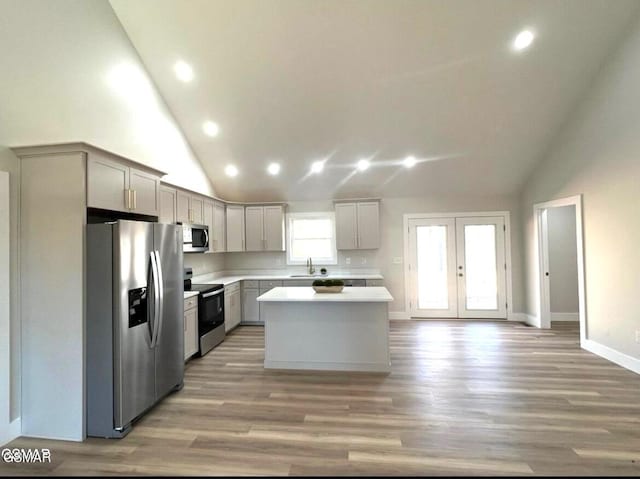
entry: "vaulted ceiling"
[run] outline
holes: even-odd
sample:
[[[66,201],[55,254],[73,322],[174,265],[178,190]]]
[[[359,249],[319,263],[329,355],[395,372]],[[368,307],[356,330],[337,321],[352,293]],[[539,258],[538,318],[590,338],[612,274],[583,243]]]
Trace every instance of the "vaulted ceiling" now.
[[[622,38],[640,3],[632,0],[111,0],[112,7],[221,197],[233,200],[268,200],[371,196],[408,196],[443,193],[506,194],[517,192],[601,67]],[[536,34],[531,48],[518,53],[511,48],[515,35],[526,27]],[[179,82],[172,68],[179,59],[193,67],[194,77],[190,83]],[[204,120],[216,121],[221,133],[214,139],[202,133]],[[309,175],[310,164],[318,159],[326,162],[322,174]],[[279,176],[270,176],[265,169],[274,160],[283,166]],[[356,172],[355,165],[360,158],[369,158],[372,166],[364,172]],[[419,160],[411,170],[403,167],[400,161],[409,154]],[[240,172],[234,179],[225,175],[224,167],[234,163]]]

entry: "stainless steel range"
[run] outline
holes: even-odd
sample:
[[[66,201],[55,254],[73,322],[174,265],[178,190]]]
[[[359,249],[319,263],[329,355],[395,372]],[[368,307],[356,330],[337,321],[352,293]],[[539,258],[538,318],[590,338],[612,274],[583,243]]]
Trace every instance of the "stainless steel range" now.
[[[203,356],[225,339],[224,306],[224,284],[193,284],[191,279],[193,274],[191,268],[185,268],[184,279],[184,291],[198,291],[198,324],[199,346],[199,355]]]

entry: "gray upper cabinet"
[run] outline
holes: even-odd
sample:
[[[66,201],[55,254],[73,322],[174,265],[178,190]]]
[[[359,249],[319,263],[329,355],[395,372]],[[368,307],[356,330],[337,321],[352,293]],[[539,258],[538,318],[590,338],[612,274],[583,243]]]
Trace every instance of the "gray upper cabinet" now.
[[[174,224],[177,222],[176,204],[177,190],[165,186],[161,186],[160,191],[160,204],[159,223]]]
[[[177,207],[177,221],[181,223],[194,224],[204,224],[204,198],[190,193],[178,190],[176,203]]]
[[[214,218],[213,219],[213,233],[211,234],[212,252],[225,252],[226,234],[226,220],[225,205],[221,203],[215,202],[213,209]]]
[[[226,210],[226,251],[230,252],[245,251],[245,215],[244,206],[232,205],[227,205]]]
[[[246,230],[246,251],[284,251],[284,209],[282,205],[270,205],[268,206],[249,206],[245,208]]]
[[[202,209],[203,213],[203,224],[208,226],[209,234],[209,252],[213,252],[213,240],[212,240],[214,229],[214,206],[213,202],[204,200]]]
[[[129,187],[132,191],[133,210],[137,213],[155,216],[159,216],[160,197],[159,193],[160,185],[160,179],[156,176],[138,169],[130,168],[129,179]]]
[[[379,226],[379,202],[363,202],[357,203],[357,209],[358,249],[375,249],[379,248],[380,239]]]
[[[97,208],[115,211],[132,212],[147,215],[158,216],[160,199],[159,191],[160,185],[160,176],[131,166],[125,163],[113,160],[99,154],[90,154],[87,161],[87,207]]]
[[[379,248],[379,202],[375,201],[369,202],[339,203],[335,204],[336,237],[336,246],[338,250],[371,249]]]
[[[249,206],[245,208],[245,220],[246,242],[246,251],[265,251],[264,238],[264,214],[263,207],[259,206]]]

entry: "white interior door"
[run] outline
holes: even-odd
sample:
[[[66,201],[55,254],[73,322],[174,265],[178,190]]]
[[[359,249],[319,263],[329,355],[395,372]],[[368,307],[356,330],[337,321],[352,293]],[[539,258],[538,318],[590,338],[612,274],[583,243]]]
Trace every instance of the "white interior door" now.
[[[456,250],[455,218],[424,218],[409,220],[410,278],[410,308],[412,317],[435,318],[457,317]]]
[[[505,235],[504,217],[469,217],[467,218],[456,218],[457,274],[458,292],[458,318],[507,318],[506,281]]]

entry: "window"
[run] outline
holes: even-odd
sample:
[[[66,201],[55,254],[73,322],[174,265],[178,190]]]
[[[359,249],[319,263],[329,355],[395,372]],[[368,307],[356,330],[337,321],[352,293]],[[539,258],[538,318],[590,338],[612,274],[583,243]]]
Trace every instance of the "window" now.
[[[335,238],[335,217],[333,212],[320,212],[316,213],[291,213],[287,215],[287,264],[293,265],[298,264],[305,264],[308,258],[312,258],[314,264],[327,265],[337,264],[337,254]]]

